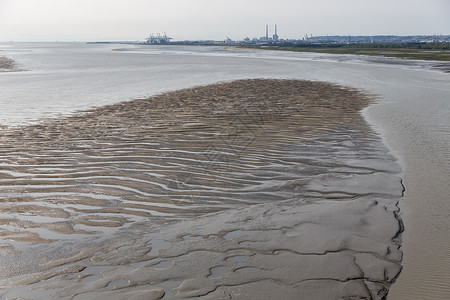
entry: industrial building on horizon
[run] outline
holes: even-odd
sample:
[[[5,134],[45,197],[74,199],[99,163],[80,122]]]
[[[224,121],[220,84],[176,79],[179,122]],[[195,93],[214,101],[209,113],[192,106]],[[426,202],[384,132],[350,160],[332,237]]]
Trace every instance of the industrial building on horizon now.
[[[156,35],[150,34],[150,35],[146,40],[147,43],[150,44],[166,44],[170,43],[170,40],[174,38],[168,37],[166,33],[163,34],[165,35],[160,35],[159,33]]]
[[[275,23],[274,29],[274,33],[270,39],[269,34],[269,25],[266,25],[266,35],[259,38],[255,38],[251,39],[247,37],[242,41],[245,43],[268,43],[277,42],[281,41],[277,32],[277,26]]]
[[[388,35],[366,36],[353,36],[349,35],[345,36],[333,35],[335,36],[323,35],[314,36],[311,34],[310,36],[306,35],[300,39],[280,39],[278,32],[278,27],[276,23],[274,26],[274,33],[270,38],[269,33],[269,25],[266,25],[265,31],[265,35],[258,38],[251,38],[247,37],[239,41],[235,41],[228,37],[222,41],[212,40],[195,40],[175,41],[165,33],[162,35],[158,33],[157,35],[151,34],[146,40],[145,44],[190,44],[213,45],[224,44],[228,45],[245,44],[277,44],[286,42],[291,43],[320,43],[372,43],[411,43],[450,42],[450,35],[420,35],[402,36]]]
[[[279,37],[277,33],[277,26],[275,23],[275,31],[272,37],[273,38],[269,38],[269,25],[266,25],[266,35],[262,37],[259,38],[259,42],[265,42],[263,43],[274,41],[278,41],[279,39]]]
[[[157,35],[151,34],[146,40],[146,44],[163,44],[176,43],[174,44],[181,43],[219,43],[230,44],[243,43],[241,42],[248,43],[266,43],[277,42],[281,41],[279,38],[277,25],[275,23],[274,28],[274,34],[269,38],[269,25],[266,25],[266,35],[259,38],[255,38],[251,39],[247,37],[242,41],[234,41],[228,37],[223,41],[207,41],[203,40],[197,41],[185,41],[171,42],[172,38],[165,33],[162,35],[158,33]]]

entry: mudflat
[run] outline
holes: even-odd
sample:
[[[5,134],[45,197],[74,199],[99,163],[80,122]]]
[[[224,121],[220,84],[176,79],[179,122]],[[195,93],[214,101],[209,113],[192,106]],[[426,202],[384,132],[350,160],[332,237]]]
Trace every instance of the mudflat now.
[[[2,129],[0,137],[0,223],[4,225],[1,230],[0,286],[5,297],[68,298],[105,298],[144,297],[148,299],[200,297],[206,299],[256,299],[267,298],[298,299],[330,299],[353,298],[383,299],[400,272],[402,255],[398,239],[402,229],[396,205],[403,192],[398,166],[377,135],[365,122],[359,112],[375,99],[360,91],[328,83],[296,80],[254,79],[221,83],[176,91],[152,97],[96,108],[69,116],[45,120],[38,124]]]

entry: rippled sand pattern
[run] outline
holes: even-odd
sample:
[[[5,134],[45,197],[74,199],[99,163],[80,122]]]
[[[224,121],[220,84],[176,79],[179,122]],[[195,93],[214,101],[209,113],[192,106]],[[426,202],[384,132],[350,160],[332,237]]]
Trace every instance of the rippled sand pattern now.
[[[257,299],[268,295],[288,299],[332,299],[342,297],[381,299],[400,271],[401,256],[396,239],[401,227],[396,215],[398,198],[403,194],[396,163],[360,116],[360,110],[369,104],[370,98],[358,91],[319,82],[287,80],[241,80],[178,91],[94,109],[68,117],[47,120],[37,125],[3,129],[0,138],[0,236],[4,241],[0,249],[5,254],[0,271],[4,280],[0,282],[7,296],[71,297],[75,299],[106,298],[152,299],[182,297]],[[25,255],[34,252],[33,259]]]

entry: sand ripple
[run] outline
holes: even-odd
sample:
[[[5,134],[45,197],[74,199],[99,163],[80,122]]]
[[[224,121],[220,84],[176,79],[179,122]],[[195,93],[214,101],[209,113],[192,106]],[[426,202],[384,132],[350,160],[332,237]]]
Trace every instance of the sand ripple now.
[[[21,265],[9,258],[5,259],[1,273],[13,279],[0,282],[12,295],[24,293],[17,285],[39,285],[39,289],[52,289],[55,297],[70,297],[76,294],[88,299],[102,289],[104,297],[112,297],[111,291],[120,290],[122,296],[152,295],[148,298],[205,296],[214,299],[230,295],[237,298],[260,293],[259,285],[270,286],[275,294],[282,290],[287,298],[297,299],[299,291],[335,295],[373,298],[382,297],[399,272],[401,256],[396,239],[400,226],[396,216],[396,202],[403,192],[397,164],[360,116],[359,111],[369,103],[369,97],[357,91],[324,83],[289,80],[242,80],[184,90],[99,108],[64,118],[48,120],[36,125],[5,129],[0,137],[0,222],[4,227],[0,236],[8,241],[6,251],[29,251],[22,241],[34,244],[36,254],[47,257],[38,263],[28,260]],[[27,274],[34,272],[37,280],[32,281]],[[71,269],[74,262],[82,262],[79,268]]]

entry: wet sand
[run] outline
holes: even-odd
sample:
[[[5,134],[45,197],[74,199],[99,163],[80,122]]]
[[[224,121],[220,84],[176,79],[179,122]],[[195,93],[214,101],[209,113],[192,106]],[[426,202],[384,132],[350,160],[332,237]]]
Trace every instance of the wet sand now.
[[[402,175],[406,191],[399,204],[401,217],[405,225],[405,231],[402,235],[403,267],[401,275],[395,284],[391,287],[388,299],[398,300],[443,300],[450,299],[450,287],[449,283],[450,273],[450,213],[449,209],[450,181],[450,112],[449,108],[450,90],[449,78],[447,74],[437,75],[427,72],[418,72],[417,77],[407,78],[404,85],[400,87],[403,91],[400,97],[386,105],[375,105],[370,107],[369,123],[382,125],[386,143],[400,161],[403,170]]]
[[[397,163],[359,113],[374,99],[359,91],[320,82],[289,80],[241,80],[172,92],[153,97],[97,108],[71,116],[47,120],[35,125],[4,128],[0,137],[0,199],[1,247],[0,286],[5,297],[71,298],[75,299],[141,297],[148,299],[202,297],[206,299],[243,299],[267,297],[290,299],[329,299],[352,298],[382,299],[400,272],[402,259],[398,238],[402,228],[397,215],[397,203],[403,192]]]

